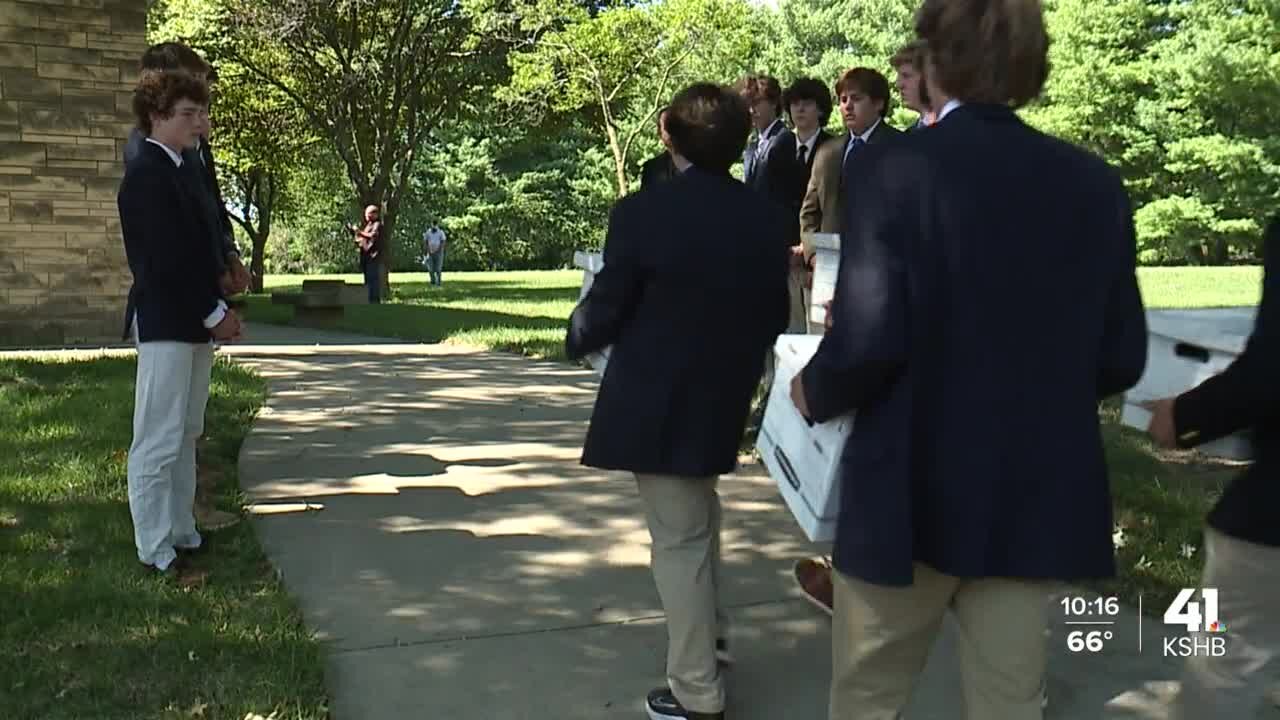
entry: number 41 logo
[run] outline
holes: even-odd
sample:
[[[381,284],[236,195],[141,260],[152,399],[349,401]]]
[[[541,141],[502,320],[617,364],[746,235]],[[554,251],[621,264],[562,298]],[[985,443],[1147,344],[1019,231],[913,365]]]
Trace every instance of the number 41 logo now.
[[[1191,600],[1197,590],[1193,588],[1183,588],[1164,613],[1163,621],[1170,625],[1184,625],[1189,632],[1197,632],[1202,630],[1213,633],[1224,632],[1227,628],[1219,622],[1218,611],[1218,590],[1214,588],[1205,588],[1200,590],[1204,605],[1204,615],[1200,614],[1200,603]]]

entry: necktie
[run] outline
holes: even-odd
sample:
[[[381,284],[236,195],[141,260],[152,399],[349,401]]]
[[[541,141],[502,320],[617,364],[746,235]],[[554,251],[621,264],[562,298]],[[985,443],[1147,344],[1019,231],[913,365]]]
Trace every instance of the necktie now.
[[[847,145],[845,153],[845,161],[859,149],[867,143],[860,137],[854,137]]]
[[[798,161],[801,165],[806,163],[808,149],[807,145],[800,145],[798,152]]]
[[[842,171],[847,173],[849,165],[850,158],[855,155],[860,148],[866,144],[864,140],[860,138],[853,138],[848,144],[845,153],[842,165]]]

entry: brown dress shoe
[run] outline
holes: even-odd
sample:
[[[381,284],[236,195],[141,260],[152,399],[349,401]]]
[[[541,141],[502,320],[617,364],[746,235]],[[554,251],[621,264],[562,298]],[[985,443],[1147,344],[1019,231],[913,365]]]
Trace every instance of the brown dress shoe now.
[[[141,564],[146,572],[162,577],[167,581],[175,584],[184,589],[192,589],[202,586],[205,582],[208,575],[207,571],[194,568],[188,559],[183,554],[179,554],[164,570],[148,564]]]
[[[829,616],[833,614],[833,599],[832,570],[829,564],[824,560],[806,558],[796,562],[793,568],[793,575],[804,596],[809,602]]]

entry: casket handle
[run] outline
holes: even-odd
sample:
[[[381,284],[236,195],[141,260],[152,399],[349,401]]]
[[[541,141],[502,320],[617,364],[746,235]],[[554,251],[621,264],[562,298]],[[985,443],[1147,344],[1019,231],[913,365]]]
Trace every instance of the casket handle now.
[[[775,446],[774,453],[777,460],[789,484],[799,492],[801,486],[797,476],[790,462],[782,448]]]
[[[1199,362],[1206,363],[1210,360],[1210,352],[1206,348],[1193,344],[1182,342],[1175,344],[1174,350],[1175,356],[1191,359]]]

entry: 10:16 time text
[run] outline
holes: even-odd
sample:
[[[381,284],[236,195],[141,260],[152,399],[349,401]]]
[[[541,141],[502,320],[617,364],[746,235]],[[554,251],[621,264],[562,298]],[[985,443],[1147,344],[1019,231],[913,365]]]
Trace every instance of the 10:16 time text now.
[[[1062,605],[1064,614],[1070,616],[1107,615],[1114,616],[1119,614],[1119,602],[1117,597],[1100,597],[1089,599],[1082,597],[1073,597],[1069,596],[1061,599],[1060,604]]]

